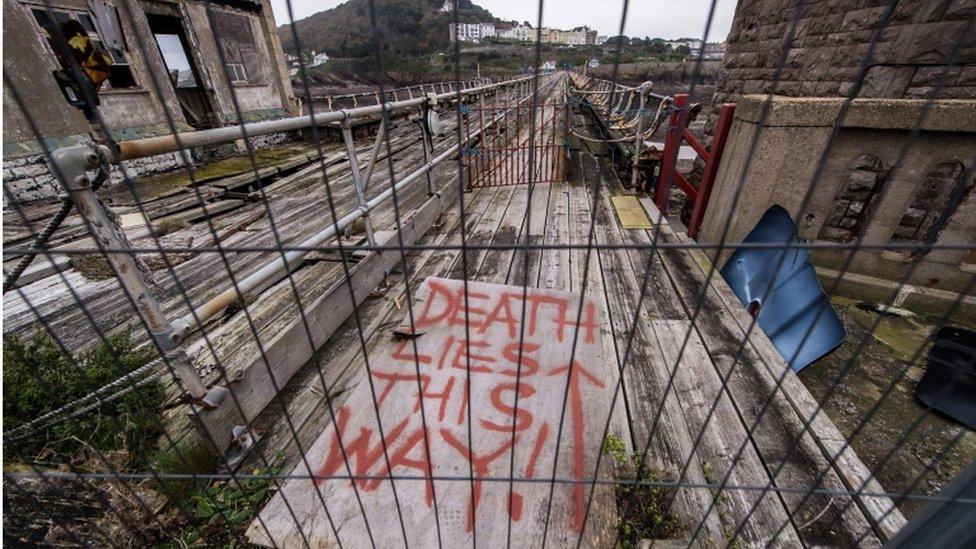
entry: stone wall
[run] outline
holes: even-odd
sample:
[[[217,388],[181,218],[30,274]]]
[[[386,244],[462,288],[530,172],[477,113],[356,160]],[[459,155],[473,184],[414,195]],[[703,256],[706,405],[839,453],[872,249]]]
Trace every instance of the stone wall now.
[[[925,98],[931,93],[938,80],[942,78],[939,98],[976,98],[976,33],[973,28],[976,0],[903,0],[898,2],[875,42],[861,90],[854,90],[856,77],[869,52],[871,42],[893,0],[807,0],[793,32],[793,37],[778,83],[774,83],[775,72],[781,61],[791,23],[797,12],[797,0],[740,0],[727,41],[727,50],[713,105],[734,101],[745,94],[771,93],[788,96],[826,97],[847,97],[855,91],[857,97],[898,98]],[[956,53],[952,68],[945,68]]]
[[[6,190],[3,199],[4,208],[8,205],[8,193],[21,203],[54,198],[61,192],[60,185],[48,167],[47,158],[40,153],[11,159],[3,161],[3,184]],[[130,178],[142,177],[171,170],[181,166],[180,156],[176,152],[126,162],[121,166],[113,166],[110,179],[115,182],[123,181],[122,168]]]
[[[961,246],[976,245],[976,193],[973,189],[976,170],[976,100],[856,99],[850,102],[845,116],[840,117],[844,98],[791,98],[751,94],[740,99],[698,239],[702,243],[740,242],[768,208],[776,203],[786,208],[798,223],[802,238],[819,242],[866,245],[849,257],[850,249],[815,249],[812,255],[816,266],[891,281],[907,281],[906,288],[931,289],[952,297],[966,288],[976,267],[976,255],[962,247],[929,250],[921,247],[925,242]],[[930,312],[941,313],[946,303],[930,299],[921,305],[940,308]],[[715,260],[721,266],[729,252]],[[968,311],[976,319],[976,305]]]
[[[42,154],[31,154],[3,159],[2,179],[5,190],[3,198],[3,206],[8,207],[9,196],[13,196],[18,202],[28,202],[53,199],[59,195],[61,190],[60,185],[47,164],[47,157]],[[178,153],[168,153],[154,156],[124,161],[119,165],[112,166],[109,185],[124,181],[126,177],[133,179],[150,176],[183,167],[182,155]],[[242,140],[236,143],[219,146],[200,148],[189,151],[189,158],[194,164],[205,163],[235,155],[247,155],[247,148]],[[279,132],[249,138],[252,149],[256,151],[285,143],[298,138],[296,133]]]

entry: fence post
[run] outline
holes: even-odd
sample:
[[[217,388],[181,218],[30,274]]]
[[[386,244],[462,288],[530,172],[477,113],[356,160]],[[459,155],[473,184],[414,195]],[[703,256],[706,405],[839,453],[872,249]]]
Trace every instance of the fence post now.
[[[634,150],[630,187],[632,189],[636,189],[637,183],[639,158],[643,142],[643,131],[645,103],[646,92],[650,91],[651,82],[644,82],[639,88],[638,117],[636,129]]]
[[[709,155],[699,187],[687,233],[689,237],[695,239],[709,201],[711,191],[722,157],[735,110],[736,104],[732,103],[722,104],[711,144]]]
[[[655,202],[662,216],[667,214],[670,191],[674,183],[678,154],[682,140],[687,112],[688,94],[675,94],[674,99],[674,110],[670,116],[668,132],[666,137],[659,178],[655,198]]]
[[[342,135],[346,146],[348,159],[350,164],[358,205],[364,220],[365,230],[368,242],[372,246],[376,245],[373,229],[371,222],[370,215],[363,187],[363,182],[356,156],[353,138],[348,118],[344,118],[341,124]]]
[[[98,168],[111,154],[104,148],[89,143],[55,150],[52,154],[50,162],[52,170],[84,219],[91,234],[98,242],[101,248],[112,250],[129,250],[131,247],[116,219],[110,216],[93,191],[87,171]],[[183,388],[193,400],[200,401],[207,393],[205,386],[180,345],[182,338],[180,329],[169,322],[139,269],[135,257],[129,253],[106,253],[107,259],[117,276],[120,284],[134,302],[137,312],[145,322],[156,345],[174,367]]]

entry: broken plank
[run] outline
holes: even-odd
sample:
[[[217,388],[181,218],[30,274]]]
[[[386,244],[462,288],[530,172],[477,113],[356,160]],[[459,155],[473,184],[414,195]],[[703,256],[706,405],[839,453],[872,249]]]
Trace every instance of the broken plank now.
[[[346,281],[339,282],[326,295],[307,306],[305,320],[296,320],[287,328],[278,333],[265,349],[267,368],[261,356],[255,357],[252,363],[243,367],[243,378],[233,382],[233,389],[242,405],[244,417],[227,397],[216,409],[201,411],[196,418],[210,433],[217,450],[222,455],[232,439],[231,430],[235,425],[249,424],[274,397],[275,387],[284,386],[296,371],[310,358],[315,349],[309,347],[309,339],[316,346],[321,345],[353,311],[353,298],[357,305],[381,282],[387,270],[401,260],[398,251],[376,251],[349,270],[352,298]],[[417,210],[402,220],[399,231],[404,243],[412,243],[428,230],[457,191],[449,183],[443,190],[445,197],[438,193],[432,196]],[[399,241],[393,232],[383,246],[394,245]],[[269,367],[274,376],[274,381],[268,375]],[[305,331],[306,324],[311,334]]]

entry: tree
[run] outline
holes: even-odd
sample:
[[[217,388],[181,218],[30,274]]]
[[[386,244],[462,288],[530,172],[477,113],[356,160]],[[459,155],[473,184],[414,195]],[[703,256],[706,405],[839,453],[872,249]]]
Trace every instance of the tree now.
[[[683,56],[687,56],[691,54],[691,48],[686,45],[678,45],[674,50],[675,53]]]
[[[653,54],[663,54],[668,53],[670,48],[667,43],[663,40],[659,38],[654,38],[656,39],[650,40],[648,48],[649,52]]]

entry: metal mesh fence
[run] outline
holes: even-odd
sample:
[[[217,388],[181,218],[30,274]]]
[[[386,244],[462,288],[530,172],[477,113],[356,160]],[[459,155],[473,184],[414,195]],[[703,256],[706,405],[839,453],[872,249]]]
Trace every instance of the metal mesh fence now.
[[[968,220],[976,161],[970,153],[922,170],[917,148],[936,130],[947,152],[971,142],[972,131],[932,129],[953,112],[940,91],[971,58],[974,14],[925,93],[893,127],[863,122],[861,91],[899,2],[884,3],[846,97],[835,100],[811,150],[776,145],[785,110],[780,86],[808,3],[793,4],[767,92],[721,109],[714,133],[701,135],[692,104],[707,48],[696,52],[686,94],[666,94],[622,76],[620,39],[606,79],[581,67],[547,68],[540,0],[529,73],[501,78],[463,78],[461,43],[452,42],[452,82],[398,88],[388,82],[376,2],[367,1],[376,90],[339,96],[313,94],[307,60],[297,58],[296,89],[304,114],[254,121],[244,76],[249,65],[233,48],[215,48],[228,116],[223,125],[190,130],[173,92],[185,78],[145,71],[143,88],[161,104],[166,130],[153,137],[122,140],[103,116],[90,51],[78,58],[74,21],[83,29],[85,18],[48,3],[30,8],[61,25],[41,27],[61,69],[59,81],[92,130],[78,145],[52,141],[24,83],[13,78],[5,57],[4,101],[21,119],[63,193],[56,201],[29,201],[4,182],[4,537],[10,544],[351,546],[634,545],[647,538],[685,545],[894,545],[935,538],[931,508],[972,520],[973,397],[964,397],[976,365],[972,344],[974,231]],[[791,198],[786,229],[766,236],[741,226],[771,155],[793,188],[766,193]],[[867,299],[850,299],[850,286],[865,283],[865,256],[899,266]],[[894,160],[885,165],[846,151],[856,139],[882,141]],[[204,1],[207,39],[222,45],[226,5]],[[133,1],[112,3],[120,28],[143,28],[148,13]],[[160,177],[133,177],[134,163],[166,156],[179,167]],[[918,278],[935,269],[959,269],[954,285],[919,288]],[[134,32],[123,46],[145,58],[160,53],[149,34]],[[202,164],[203,151],[232,146],[231,159]],[[717,8],[714,0],[701,18],[707,40]],[[914,190],[893,203],[897,182],[908,180]],[[627,1],[617,8],[621,36],[629,19]],[[111,31],[100,25],[98,37],[112,51]],[[710,160],[684,169],[685,153]],[[449,3],[454,26],[464,21],[456,3]],[[824,294],[803,303],[808,288]],[[304,52],[293,24],[290,39]],[[785,139],[805,140],[802,128]]]

